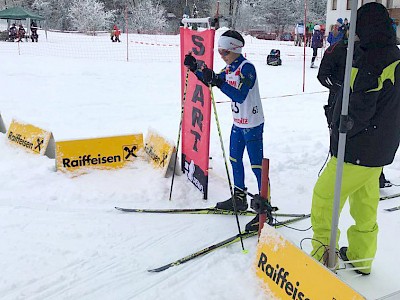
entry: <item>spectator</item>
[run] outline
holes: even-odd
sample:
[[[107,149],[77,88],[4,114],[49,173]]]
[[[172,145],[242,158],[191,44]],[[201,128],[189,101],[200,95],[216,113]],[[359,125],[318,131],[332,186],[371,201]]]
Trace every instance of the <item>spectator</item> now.
[[[295,42],[295,46],[302,46],[302,42],[304,38],[304,25],[303,21],[300,21],[295,27],[295,35],[296,37]]]
[[[314,63],[317,55],[318,49],[323,47],[323,36],[320,30],[320,26],[319,25],[315,25],[314,28],[314,32],[312,38],[311,46],[313,50],[313,54],[311,64],[311,66],[309,67],[313,68],[317,67]]]
[[[336,43],[342,39],[344,35],[343,32],[340,32],[337,25],[332,25],[331,28],[331,30],[328,35],[327,42],[331,45],[335,44]]]
[[[342,18],[338,18],[336,24],[338,27],[338,28],[342,28],[341,27],[343,24],[343,19]]]
[[[17,37],[17,31],[18,33],[16,26],[16,25],[14,22],[11,27],[9,29],[9,41],[15,42],[14,41]]]
[[[22,42],[22,38],[26,37],[25,36],[25,32],[26,33],[24,28],[22,24],[20,24],[18,30],[17,36],[18,38],[17,42]]]
[[[311,43],[313,30],[314,26],[313,22],[308,22],[306,28],[306,46],[307,46],[311,47]]]
[[[345,35],[349,29],[350,24],[349,23],[347,18],[345,18],[342,25],[340,26],[339,31],[343,33]]]
[[[332,125],[331,124],[332,118],[331,116],[337,92],[341,89],[344,79],[346,59],[348,43],[347,36],[339,41],[330,45],[325,51],[321,62],[317,77],[320,83],[329,89],[328,104],[324,106],[325,113],[327,120],[328,126]]]
[[[32,20],[30,27],[31,29],[31,38],[32,42],[38,42],[38,35],[37,30],[38,28],[36,22]]]
[[[344,81],[344,77],[346,60],[348,43],[347,32],[343,39],[327,48],[322,59],[317,78],[323,86],[327,87],[329,90],[328,104],[324,106],[325,114],[329,129],[331,126],[333,110],[337,93],[341,88]],[[382,169],[379,179],[379,187],[383,188],[392,186],[392,183],[386,179]],[[353,62],[357,60],[357,56],[362,54],[359,48],[359,43],[358,40],[355,44],[354,58]]]
[[[396,38],[392,29],[388,12],[384,6],[375,2],[370,2],[360,7],[357,12],[356,34],[359,38],[360,42],[353,68],[350,86],[348,117],[353,125],[347,127],[342,184],[340,196],[340,211],[349,197],[350,214],[356,222],[347,229],[348,247],[341,247],[339,253],[343,260],[352,260],[357,273],[365,275],[370,274],[373,260],[377,250],[377,237],[378,233],[377,214],[379,199],[379,188],[378,179],[384,166],[392,163],[400,141],[400,104],[398,100],[400,96],[400,51],[396,45]],[[332,156],[314,188],[312,201],[311,220],[314,233],[312,243],[313,247],[312,256],[326,265],[327,259],[326,251],[330,241],[338,150],[339,130],[339,125],[345,126],[340,123],[342,98],[339,91],[335,100],[332,122],[330,145]],[[336,239],[340,241],[340,231]]]

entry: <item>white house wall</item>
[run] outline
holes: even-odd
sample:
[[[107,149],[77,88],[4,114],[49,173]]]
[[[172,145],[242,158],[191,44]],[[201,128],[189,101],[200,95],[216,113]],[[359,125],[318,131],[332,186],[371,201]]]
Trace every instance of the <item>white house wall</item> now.
[[[327,11],[326,26],[327,30],[326,31],[326,35],[328,35],[330,28],[330,26],[335,24],[338,18],[346,19],[344,18],[346,18],[351,22],[350,18],[351,12],[350,10],[347,10],[347,0],[337,0],[337,8],[336,10],[332,10],[332,4],[333,0],[328,0],[327,3]],[[386,8],[389,4],[389,9],[400,9],[400,0],[384,0],[380,1],[368,0],[364,0],[363,2],[364,4],[370,2],[379,2],[383,4]],[[358,7],[360,7],[362,2],[361,0],[358,0]],[[398,31],[399,33],[399,29],[398,27]]]

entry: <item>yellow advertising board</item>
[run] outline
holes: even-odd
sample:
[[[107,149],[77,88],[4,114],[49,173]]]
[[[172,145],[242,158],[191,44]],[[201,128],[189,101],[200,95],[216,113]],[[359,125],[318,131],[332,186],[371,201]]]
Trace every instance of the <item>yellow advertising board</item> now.
[[[89,168],[104,169],[111,169],[120,168],[129,162],[133,161],[137,157],[138,151],[143,148],[143,134],[130,135],[98,138],[77,140],[62,141],[56,142],[56,169],[62,171],[75,171]]]
[[[153,130],[149,130],[145,140],[145,144],[144,148],[145,152],[149,158],[154,168],[162,169],[165,176],[169,167],[171,160],[175,160],[172,158],[175,148],[172,142],[168,141]]]
[[[1,114],[0,115],[0,132],[2,133],[6,133],[7,131],[4,123],[2,119]]]
[[[365,298],[339,279],[335,274],[287,240],[277,231],[273,227],[265,226],[261,234],[257,248],[257,254],[255,262],[256,275],[260,278],[266,292],[278,299],[303,300],[357,300]]]
[[[54,139],[52,133],[30,124],[26,124],[13,119],[8,130],[7,135],[8,140],[13,144],[23,148],[29,151],[29,152],[47,156],[54,159]]]

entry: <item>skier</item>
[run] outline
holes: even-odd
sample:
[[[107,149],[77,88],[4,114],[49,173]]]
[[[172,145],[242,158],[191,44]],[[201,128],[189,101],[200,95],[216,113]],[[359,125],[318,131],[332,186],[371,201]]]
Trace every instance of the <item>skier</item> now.
[[[384,6],[375,2],[370,2],[360,7],[357,12],[356,33],[360,40],[360,54],[354,64],[350,85],[351,89],[349,101],[348,117],[351,121],[346,124],[347,132],[340,203],[340,211],[349,197],[350,212],[356,223],[347,230],[348,247],[342,247],[339,252],[342,260],[363,260],[352,263],[359,274],[368,275],[371,271],[372,261],[376,254],[378,229],[377,218],[377,209],[379,201],[379,190],[378,179],[384,165],[392,163],[400,141],[400,104],[398,100],[400,96],[400,51],[396,45],[396,37],[392,28],[389,14]],[[330,239],[336,174],[339,132],[339,122],[342,102],[341,93],[338,94],[332,119],[332,132],[330,142],[332,157],[314,187],[312,202],[311,220],[314,233],[312,243],[313,249],[310,255],[326,264],[326,254]],[[337,239],[339,242],[339,231]]]
[[[250,159],[252,170],[256,177],[259,191],[261,187],[261,167],[263,156],[263,139],[264,117],[255,67],[241,53],[244,46],[245,42],[241,34],[233,30],[229,30],[224,32],[218,41],[218,50],[226,65],[221,72],[217,74],[206,66],[200,66],[194,57],[190,54],[186,55],[184,63],[201,81],[207,85],[217,86],[225,94],[232,100],[231,105],[233,116],[233,124],[230,136],[230,159],[233,171],[234,183],[234,197],[222,202],[217,203],[216,208],[227,210],[234,210],[233,201],[235,201],[237,211],[245,211],[248,207],[245,190],[243,156],[246,147]],[[246,231],[258,230],[258,215],[246,225]]]
[[[111,33],[111,38],[112,42],[121,42],[119,38],[119,37],[121,33],[120,29],[116,26],[118,25],[114,25],[112,30]]]
[[[318,49],[323,47],[323,36],[320,30],[320,24],[319,26],[318,24],[314,26],[314,33],[313,31],[311,46],[313,50],[313,54],[310,68],[316,68],[315,64],[314,63],[317,55]]]

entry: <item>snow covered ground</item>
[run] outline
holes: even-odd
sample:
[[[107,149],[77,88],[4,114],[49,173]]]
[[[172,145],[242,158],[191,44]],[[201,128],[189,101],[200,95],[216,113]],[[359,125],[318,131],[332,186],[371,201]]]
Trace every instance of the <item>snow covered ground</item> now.
[[[269,299],[259,288],[253,267],[257,242],[255,238],[244,240],[249,253],[243,254],[239,243],[161,273],[148,273],[147,269],[161,266],[235,234],[237,230],[234,216],[125,214],[115,210],[114,206],[145,208],[206,207],[229,197],[224,164],[214,118],[212,118],[210,161],[213,170],[210,174],[209,201],[203,201],[202,196],[184,176],[175,177],[172,201],[168,201],[171,180],[140,159],[123,169],[110,171],[94,170],[85,175],[77,177],[55,171],[55,160],[30,154],[9,144],[4,134],[0,134],[0,271],[0,299],[186,299]],[[89,40],[84,51],[70,38],[57,39],[61,34],[49,33],[49,40],[40,39],[38,44],[22,43],[18,52],[16,43],[0,43],[0,112],[7,127],[13,118],[51,131],[57,140],[88,138],[137,133],[153,128],[168,139],[176,141],[180,116],[180,82],[179,47],[156,44],[138,46],[140,41],[147,41],[148,36],[133,36],[130,44],[136,45],[136,56],[132,53],[128,62],[114,57],[113,52],[124,57],[125,39],[119,44],[110,42],[108,36],[82,37],[80,41]],[[266,120],[264,137],[265,157],[269,157],[272,201],[284,213],[309,213],[313,186],[328,153],[328,133],[322,108],[329,94],[316,80],[317,69],[306,69],[305,93],[302,92],[302,50],[289,43],[268,42],[247,38],[247,57],[256,64]],[[375,299],[399,290],[398,235],[400,228],[399,212],[385,213],[382,209],[399,205],[399,198],[379,203],[380,229],[378,251],[371,275],[367,277],[356,277],[353,272],[339,271],[338,275],[369,299]],[[215,88],[218,112],[224,143],[227,148],[232,120],[228,99]],[[266,54],[273,48],[281,48],[284,65],[278,67],[266,66]],[[281,227],[281,232],[298,246],[301,240],[312,236],[312,231],[298,231]],[[346,228],[353,222],[346,206],[340,220],[341,235],[340,246],[346,246]],[[397,157],[393,164],[385,168],[387,179],[400,184],[400,161]],[[256,194],[256,182],[245,155],[248,190]],[[179,43],[177,36],[157,37],[170,44]],[[291,226],[304,230],[311,225],[307,219]],[[394,187],[381,192],[387,194],[399,192],[400,188]],[[104,56],[86,55],[106,48]],[[252,217],[239,217],[242,228]],[[215,69],[224,66],[215,54]],[[311,249],[307,241],[302,243],[306,252]],[[307,49],[307,68],[311,50]]]

